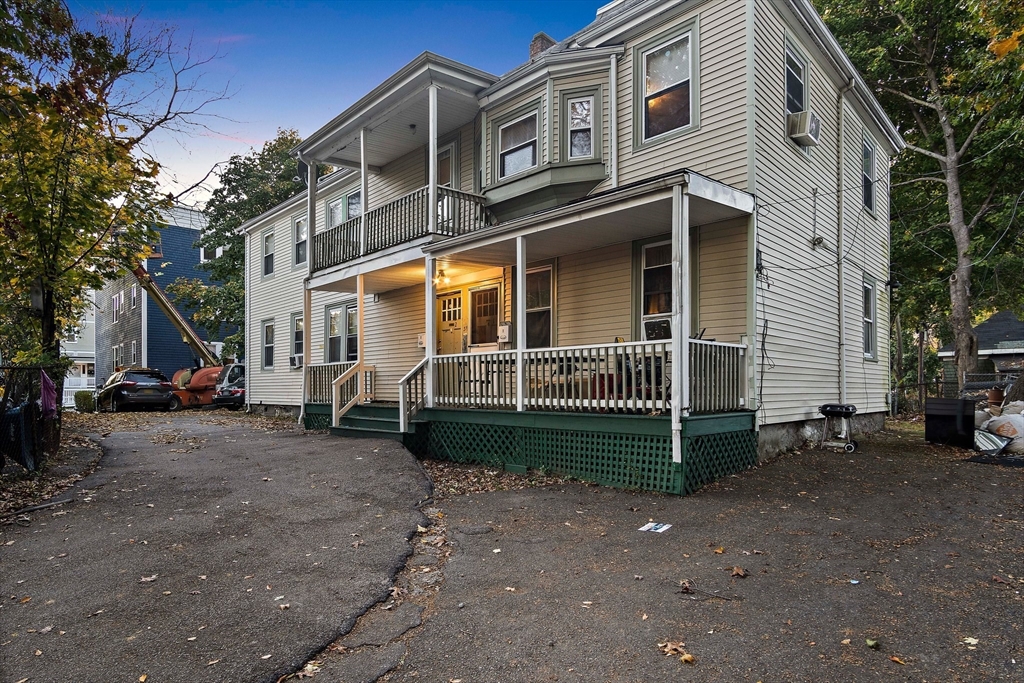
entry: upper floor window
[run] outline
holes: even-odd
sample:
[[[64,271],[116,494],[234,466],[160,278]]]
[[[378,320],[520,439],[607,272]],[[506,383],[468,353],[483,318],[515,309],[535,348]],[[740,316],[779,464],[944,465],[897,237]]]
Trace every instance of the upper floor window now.
[[[670,41],[643,53],[644,94],[643,103],[643,139],[648,140],[671,131],[689,126],[692,120],[691,93],[692,72],[691,67],[691,34],[687,33]]]
[[[132,285],[131,290],[131,308],[133,309],[137,307],[138,299],[138,285]]]
[[[123,306],[124,296],[123,292],[119,292],[114,294],[111,300],[112,318],[112,322],[118,322],[120,313],[123,312]]]
[[[594,114],[594,97],[589,97],[568,99],[568,150],[570,159],[590,158],[594,156],[594,138],[593,134]]]
[[[346,220],[348,220],[360,216],[362,213],[362,202],[361,191],[356,191],[346,196]]]
[[[872,212],[875,210],[875,193],[874,189],[875,177],[875,149],[873,144],[865,137],[862,142],[862,184],[863,204],[865,208]]]
[[[806,110],[806,65],[802,57],[797,54],[788,44],[785,51],[786,89],[786,114],[798,113]]]
[[[294,263],[298,265],[306,262],[307,254],[307,221],[305,217],[294,220]]]
[[[338,198],[328,203],[327,208],[327,216],[328,228],[332,228],[340,224],[346,220],[344,216],[344,198]]]
[[[263,275],[268,276],[274,274],[274,235],[271,231],[263,236]]]
[[[538,116],[536,111],[502,126],[498,130],[499,144],[499,178],[505,178],[537,166],[538,160]]]

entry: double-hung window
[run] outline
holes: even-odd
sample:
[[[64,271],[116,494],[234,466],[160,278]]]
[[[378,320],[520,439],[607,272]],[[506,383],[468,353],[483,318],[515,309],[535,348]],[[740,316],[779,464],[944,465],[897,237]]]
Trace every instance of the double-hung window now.
[[[262,324],[262,365],[263,369],[273,369],[274,365],[274,340],[275,326],[273,321],[267,321]]]
[[[538,162],[538,113],[534,111],[524,116],[501,126],[498,130],[499,144],[499,180],[511,176],[537,166]]]
[[[114,323],[118,322],[120,314],[124,311],[124,292],[119,292],[111,298],[112,320]]]
[[[875,206],[875,149],[873,144],[865,137],[862,142],[862,187],[863,205],[869,211],[874,212]]]
[[[594,97],[584,97],[568,99],[568,153],[569,159],[594,158]]]
[[[527,348],[546,348],[552,345],[551,329],[552,325],[552,271],[551,266],[526,272],[526,340]]]
[[[876,312],[876,294],[874,282],[866,279],[863,283],[862,295],[863,337],[863,354],[866,359],[876,359],[877,355]]]
[[[692,74],[691,33],[686,33],[643,53],[643,71],[644,79],[643,102],[643,140],[654,138],[674,130],[690,126],[692,121],[692,101],[691,94]]]
[[[131,290],[131,308],[134,309],[137,307],[138,299],[138,285],[132,285]]]
[[[274,235],[271,231],[263,236],[263,276],[271,276],[274,272],[274,253],[275,245]]]
[[[361,191],[356,191],[346,196],[346,220],[348,220],[360,216],[362,213],[362,202]]]
[[[806,111],[806,64],[802,57],[787,44],[785,51],[785,82],[786,86],[785,101],[786,114],[792,114]]]
[[[294,316],[292,322],[292,355],[297,356],[304,356],[304,318],[301,316]]]
[[[672,311],[672,246],[670,241],[647,245],[643,248],[642,265],[642,279],[641,318],[643,325],[643,339],[648,340],[667,339],[671,337],[670,318]]]
[[[327,210],[328,228],[333,228],[345,221],[344,206],[344,198],[338,198],[328,203]]]
[[[137,342],[133,340],[131,343],[131,363],[134,367],[138,362],[137,353]]]
[[[297,218],[294,222],[294,261],[295,265],[306,263],[307,253],[307,238],[308,234],[307,225],[307,218]]]

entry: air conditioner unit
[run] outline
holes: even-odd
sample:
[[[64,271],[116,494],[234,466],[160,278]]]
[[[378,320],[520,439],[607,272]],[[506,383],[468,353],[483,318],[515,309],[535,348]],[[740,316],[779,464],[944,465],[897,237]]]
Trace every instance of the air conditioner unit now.
[[[289,356],[289,366],[293,368],[303,367],[303,354],[298,354]]]
[[[799,144],[806,146],[815,146],[819,143],[820,137],[821,120],[817,115],[810,111],[804,111],[796,113],[789,114],[787,120],[788,136]]]

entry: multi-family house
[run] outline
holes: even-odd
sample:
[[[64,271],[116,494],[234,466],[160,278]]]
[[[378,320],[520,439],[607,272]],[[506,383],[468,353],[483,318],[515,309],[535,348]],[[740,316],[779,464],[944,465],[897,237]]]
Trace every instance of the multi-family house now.
[[[161,370],[170,378],[177,369],[195,366],[198,362],[179,331],[145,290],[131,271],[118,278],[107,282],[96,294],[96,370],[95,375],[100,386],[117,367],[147,367]],[[159,287],[164,288],[179,277],[194,278],[209,282],[209,272],[197,268],[204,255],[195,244],[207,221],[201,212],[182,206],[176,206],[164,212],[163,220],[155,226],[156,237],[151,246],[152,252],[142,265]],[[177,306],[180,313],[187,319],[191,312]],[[204,330],[197,330],[204,339],[209,339]]]
[[[86,390],[90,391],[95,388],[95,319],[95,292],[90,290],[85,294],[88,302],[75,328],[67,333],[60,341],[61,354],[73,362],[64,381],[62,404],[66,407],[74,406],[74,392]]]
[[[881,424],[888,395],[889,161],[904,142],[807,0],[618,0],[600,8],[593,23],[559,43],[539,33],[529,47],[529,61],[500,77],[428,52],[408,64],[306,139],[294,152],[308,176],[307,192],[246,223],[248,399],[252,407],[284,406],[301,413],[306,423],[349,436],[390,434],[429,456],[553,470],[613,484],[683,492],[756,461],[757,453],[796,445],[818,424],[820,404],[855,403],[859,429]],[[318,165],[342,169],[316,182]]]

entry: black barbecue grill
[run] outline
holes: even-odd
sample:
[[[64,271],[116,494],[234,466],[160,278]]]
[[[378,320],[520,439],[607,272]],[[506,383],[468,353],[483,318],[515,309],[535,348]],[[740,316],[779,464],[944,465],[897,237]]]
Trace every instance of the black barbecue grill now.
[[[847,452],[854,452],[858,446],[857,442],[852,437],[852,429],[851,420],[858,410],[854,404],[825,404],[819,407],[819,411],[825,418],[820,447],[842,448]]]

